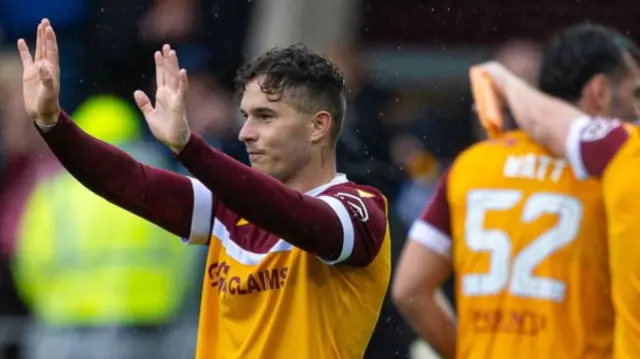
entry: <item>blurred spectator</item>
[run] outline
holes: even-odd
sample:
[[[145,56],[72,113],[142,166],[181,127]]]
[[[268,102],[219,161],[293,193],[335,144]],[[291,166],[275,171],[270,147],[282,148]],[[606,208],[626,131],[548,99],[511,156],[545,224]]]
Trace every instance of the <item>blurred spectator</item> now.
[[[221,89],[228,91],[233,91],[233,81],[237,68],[244,62],[243,53],[247,32],[250,12],[253,7],[252,1],[215,0],[151,0],[150,5],[141,16],[138,22],[138,36],[140,43],[150,49],[156,49],[166,42],[170,42],[172,46],[180,55],[181,65],[191,71],[190,66],[184,62],[185,58],[190,57],[187,62],[205,62],[209,73],[217,82]]]
[[[158,50],[162,44],[169,42],[179,54],[181,66],[189,70],[191,81],[195,71],[206,70],[213,78],[220,89],[230,93],[233,89],[233,79],[237,69],[243,61],[243,49],[249,13],[252,6],[252,1],[206,0],[93,0],[90,15],[92,26],[85,37],[91,40],[88,45],[93,71],[89,79],[92,91],[115,94],[131,102],[133,92],[138,89],[147,90],[153,87],[154,77],[153,52]]]
[[[423,209],[433,188],[436,180],[439,176],[442,170],[441,162],[430,152],[426,150],[422,142],[414,136],[406,135],[395,137],[391,151],[394,161],[402,166],[409,177],[402,185],[396,207],[397,214],[406,225],[411,224]]]
[[[138,24],[139,28],[139,38],[144,42],[154,43],[165,42],[173,42],[185,39],[194,34],[199,25],[198,7],[200,0],[155,0]]]
[[[208,60],[208,67],[214,77],[223,89],[234,91],[234,80],[237,69],[245,62],[244,52],[250,20],[256,1],[244,0],[240,1],[234,0],[200,0],[199,12],[201,28],[199,34],[199,41],[210,53]]]
[[[194,253],[169,233],[105,201],[82,186],[64,170],[52,178],[40,181],[29,199],[22,223],[14,261],[14,272],[19,293],[33,311],[35,323],[27,338],[27,359],[86,359],[189,358],[193,356],[193,341],[188,331],[179,331],[183,336],[176,335],[176,328],[172,325],[180,312],[187,292],[196,281],[194,274]],[[166,162],[155,149],[140,141],[142,130],[135,108],[112,96],[94,96],[82,105],[74,115],[79,126],[92,135],[119,146],[142,162],[158,167],[166,167]]]
[[[25,202],[37,179],[52,171],[52,166],[46,167],[46,156],[42,156],[45,145],[34,129],[25,112],[21,89],[22,78],[20,61],[17,55],[1,53],[0,59],[0,151],[2,162],[0,162],[0,358],[17,358],[20,350],[18,344],[21,339],[22,328],[28,311],[17,296],[9,263],[12,258],[17,230]]]
[[[88,77],[88,81],[90,85],[90,93],[107,93],[118,96],[133,103],[133,92],[138,88],[146,89],[153,81],[154,66],[152,49],[141,45],[137,35],[139,28],[137,24],[144,14],[151,0],[91,0],[89,8],[89,17],[92,24],[83,35],[89,55],[87,61],[90,65],[92,70]],[[65,46],[67,38],[59,38],[60,47]],[[63,78],[64,88],[72,88]],[[68,69],[62,65],[62,75]]]
[[[238,140],[238,133],[242,124],[233,91],[223,84],[218,76],[212,71],[206,59],[187,56],[185,60],[181,60],[181,64],[189,69],[188,111],[188,118],[191,130],[199,135],[212,146],[219,149],[243,163],[248,164],[248,156],[244,144]]]
[[[397,186],[402,177],[401,171],[391,163],[389,152],[390,142],[394,134],[393,121],[389,117],[387,110],[395,98],[394,92],[376,85],[364,70],[362,55],[356,47],[343,44],[336,44],[328,50],[326,55],[336,64],[343,74],[348,91],[347,104],[347,112],[340,139],[337,144],[337,161],[338,171],[346,174],[348,178],[356,182],[373,186],[381,190],[389,199],[393,199],[397,191]]]
[[[471,105],[468,99],[460,89],[452,88],[438,88],[437,91],[431,91],[405,96],[400,104],[408,109],[399,108],[395,110],[402,113],[402,131],[394,138],[391,152],[394,161],[403,167],[408,177],[402,184],[395,209],[406,225],[410,224],[421,212],[429,198],[432,189],[442,170],[446,168],[454,157],[473,142],[472,128],[470,122],[470,113]]]
[[[501,46],[496,52],[495,59],[503,64],[520,77],[533,85],[537,85],[538,75],[540,69],[541,51],[540,45],[532,41],[522,40],[512,40]]]
[[[192,131],[200,135],[212,146],[222,149],[225,139],[237,140],[236,136],[239,128],[236,118],[236,108],[234,103],[233,94],[221,87],[218,81],[209,73],[205,71],[190,71],[188,99],[189,104],[188,113],[188,118]]]

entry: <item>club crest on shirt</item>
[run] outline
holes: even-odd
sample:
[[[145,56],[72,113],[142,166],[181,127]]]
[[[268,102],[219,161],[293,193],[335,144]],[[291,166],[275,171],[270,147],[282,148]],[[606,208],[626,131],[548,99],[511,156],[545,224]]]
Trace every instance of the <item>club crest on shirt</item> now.
[[[342,192],[338,192],[335,196],[342,200],[345,205],[350,212],[363,222],[367,222],[369,218],[369,214],[367,209],[364,203],[360,197],[350,194]]]
[[[606,137],[609,133],[620,125],[620,122],[610,119],[601,119],[595,119],[586,124],[582,130],[580,134],[580,140],[583,142],[592,142],[600,140]]]

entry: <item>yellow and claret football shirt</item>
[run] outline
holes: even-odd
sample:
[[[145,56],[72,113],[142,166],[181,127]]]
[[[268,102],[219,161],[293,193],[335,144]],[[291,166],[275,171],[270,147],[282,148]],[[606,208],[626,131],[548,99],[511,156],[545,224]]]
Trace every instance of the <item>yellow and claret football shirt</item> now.
[[[422,217],[413,224],[409,238],[451,259],[456,279],[457,309],[458,314],[457,359],[517,358],[522,359],[554,358],[559,359],[609,358],[612,351],[613,311],[608,292],[610,284],[608,270],[605,215],[598,180],[579,181],[565,160],[555,158],[518,130],[475,145],[461,154],[441,181],[433,198]]]
[[[330,262],[304,251],[248,222],[225,207],[203,186],[194,180],[195,201],[190,243],[208,244],[209,248],[203,288],[196,359],[271,359],[279,358],[358,359],[362,358],[377,321],[390,278],[390,244],[386,200],[380,192],[370,187],[356,185],[339,175],[331,182],[306,194],[324,201],[332,208],[343,229],[343,247],[338,259]],[[377,255],[367,264],[349,262],[352,254],[365,246],[374,246],[371,240],[380,242]]]
[[[602,188],[608,224],[610,267],[612,286],[611,290],[616,314],[614,342],[614,358],[640,358],[640,245],[637,240],[640,236],[640,185],[639,181],[640,167],[640,140],[636,128],[608,119],[582,118],[574,121],[566,145],[567,156],[576,173],[585,178],[590,175],[601,178]]]

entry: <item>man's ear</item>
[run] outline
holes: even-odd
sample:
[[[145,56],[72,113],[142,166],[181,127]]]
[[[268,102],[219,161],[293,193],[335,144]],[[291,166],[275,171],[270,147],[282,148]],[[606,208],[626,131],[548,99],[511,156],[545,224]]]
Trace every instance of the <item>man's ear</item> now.
[[[315,144],[330,135],[331,130],[333,121],[332,115],[326,111],[319,111],[311,118],[310,125],[310,141]]]

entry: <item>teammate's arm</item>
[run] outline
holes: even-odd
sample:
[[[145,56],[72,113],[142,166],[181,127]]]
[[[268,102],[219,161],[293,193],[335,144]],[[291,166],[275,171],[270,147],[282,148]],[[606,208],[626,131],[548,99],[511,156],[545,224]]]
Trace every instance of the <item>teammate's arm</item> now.
[[[503,66],[496,63],[489,63],[482,66],[492,77],[497,88],[505,99],[519,127],[529,134],[533,139],[549,148],[556,155],[567,158],[571,165],[577,177],[583,179],[590,175],[601,176],[606,166],[628,138],[628,133],[618,120],[591,118],[574,106],[566,102],[547,95],[535,89],[512,73]]]
[[[572,122],[587,115],[570,104],[542,93],[531,86],[500,64],[495,62],[490,62],[482,66],[491,76],[501,96],[505,99],[514,118],[519,127],[533,138],[537,142],[544,145],[557,155],[562,157],[566,156],[566,145],[571,133]]]
[[[271,176],[259,172],[243,164],[212,148],[196,135],[192,134],[190,140],[177,157],[184,167],[188,170],[216,195],[216,199],[226,207],[249,222],[284,239],[291,244],[316,255],[331,264],[341,263],[357,266],[367,265],[375,258],[385,237],[386,229],[386,213],[384,199],[377,192],[371,196],[362,196],[355,192],[344,193],[340,192],[318,197],[311,197],[289,188]]]
[[[205,243],[210,235],[212,219],[213,197],[210,191],[197,181],[168,171],[144,165],[116,147],[103,142],[87,134],[74,124],[66,114],[61,113],[58,122],[52,127],[44,131],[38,128],[49,147],[67,170],[86,187],[98,195],[115,204],[150,221],[179,236],[189,239],[190,243]]]
[[[434,196],[422,217],[415,222],[410,230],[408,240],[398,265],[392,287],[392,297],[400,312],[421,338],[429,342],[436,351],[445,359],[455,359],[456,333],[455,323],[452,315],[437,299],[440,286],[445,282],[451,272],[450,252],[451,248],[449,209],[446,197],[446,175],[441,178]]]

